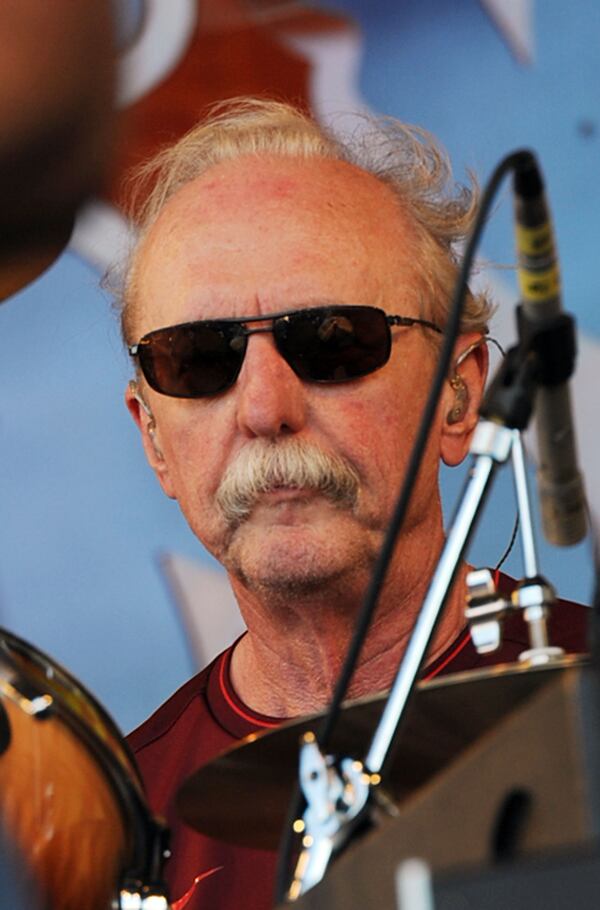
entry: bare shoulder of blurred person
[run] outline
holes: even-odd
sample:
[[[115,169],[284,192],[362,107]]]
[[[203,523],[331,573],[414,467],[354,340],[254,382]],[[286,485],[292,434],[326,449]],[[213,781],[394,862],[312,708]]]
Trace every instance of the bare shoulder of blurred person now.
[[[0,7],[0,149],[0,300],[9,296],[46,268],[67,243],[78,206],[100,186],[105,171],[110,139],[113,92],[113,29],[110,3],[103,0],[55,0],[51,3],[41,3],[37,0],[2,0]]]

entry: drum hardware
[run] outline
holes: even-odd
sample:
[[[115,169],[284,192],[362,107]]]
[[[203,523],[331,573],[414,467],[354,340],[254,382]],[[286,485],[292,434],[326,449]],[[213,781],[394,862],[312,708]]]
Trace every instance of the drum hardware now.
[[[144,886],[141,888],[136,888],[132,890],[125,888],[121,889],[119,896],[119,901],[118,906],[119,910],[168,910],[169,904],[166,895],[162,889],[156,889]]]
[[[430,867],[422,860],[414,858],[405,860],[399,864],[396,871],[395,880],[397,910],[434,910],[433,895],[433,886]]]
[[[290,886],[290,899],[295,900],[301,892],[303,882],[307,888],[312,886],[314,877],[329,861],[332,852],[336,846],[336,836],[344,824],[358,827],[369,793],[369,787],[379,782],[374,775],[369,775],[361,762],[343,758],[338,769],[334,768],[332,757],[324,757],[312,732],[304,734],[300,755],[300,783],[309,804],[303,820],[296,823],[295,830],[302,835],[303,851],[293,880]],[[313,842],[318,846],[312,850]]]
[[[465,614],[470,626],[471,639],[478,653],[485,654],[495,651],[501,646],[501,624],[510,607],[511,602],[499,594],[494,583],[492,573],[489,569],[480,569],[469,572],[466,578],[467,592],[467,606]]]
[[[530,638],[530,647],[519,656],[519,660],[533,664],[555,659],[565,654],[563,648],[549,646],[547,627],[547,614],[556,599],[554,588],[539,574],[538,561],[531,511],[522,441],[519,431],[513,429],[512,461],[524,563],[525,577],[516,587],[508,599],[498,595],[490,569],[483,569],[470,572],[467,577],[467,602],[466,617],[469,623],[473,643],[479,653],[484,654],[498,649],[501,642],[501,622],[511,610],[522,610]]]
[[[543,892],[549,899],[532,899],[536,889],[529,889],[530,907],[596,907],[600,853],[600,736],[600,685],[594,666],[557,666],[562,661],[528,669],[517,663],[519,674],[503,673],[470,684],[465,680],[457,688],[449,676],[446,694],[456,690],[446,723],[461,723],[462,696],[466,696],[469,712],[478,700],[484,713],[487,695],[492,703],[496,686],[508,697],[515,680],[545,682],[495,723],[428,781],[399,802],[397,818],[387,820],[351,845],[332,864],[323,880],[296,901],[297,910],[397,910],[395,875],[399,863],[417,856],[431,868],[436,910],[471,908],[527,907],[526,902],[512,903],[511,881],[518,882],[524,868],[535,863],[551,868],[564,859],[565,876],[572,860],[574,868],[568,884],[572,889],[576,858],[595,855],[594,901],[576,901],[576,887],[569,905],[564,898],[570,888],[561,885],[562,903],[554,899],[551,886]],[[481,889],[463,892],[459,885],[471,878],[500,883],[505,903]],[[390,775],[390,783],[401,780],[404,746]],[[455,879],[452,904],[443,899],[445,882]]]
[[[137,868],[136,874],[132,875],[132,868],[123,877],[115,910],[169,910],[170,906],[162,874],[165,861],[170,858],[169,839],[169,831],[162,821],[158,819],[147,818],[145,827],[146,831],[145,853],[143,854],[144,864]]]
[[[379,798],[388,794],[394,805],[387,815],[397,812],[425,786],[429,787],[440,772],[454,762],[514,710],[559,676],[570,675],[585,663],[580,656],[567,655],[560,660],[534,667],[517,663],[447,676],[417,683],[413,698],[409,702],[403,724],[403,747],[392,754],[386,772],[385,786],[376,787],[374,793]],[[274,730],[252,734],[191,775],[179,788],[175,802],[176,811],[186,824],[209,837],[240,846],[270,850],[277,850],[297,772],[298,743],[320,723],[321,714],[286,723]],[[386,692],[345,704],[332,739],[332,753],[342,755],[357,754],[362,744],[373,735],[385,704]],[[235,794],[235,798],[225,798],[223,794]]]
[[[489,568],[470,572],[467,577],[467,586],[468,592],[466,616],[469,621],[472,641],[479,654],[490,653],[498,649],[501,643],[501,623],[510,611],[522,610],[528,626],[532,646],[519,655],[520,662],[541,663],[560,657],[564,653],[564,649],[548,645],[547,628],[547,615],[556,599],[556,595],[552,586],[542,577],[525,579],[517,586],[509,597],[504,597],[498,593]]]
[[[54,701],[53,697],[49,693],[38,694],[26,694],[25,688],[29,689],[26,682],[23,688],[19,688],[6,678],[0,678],[0,692],[4,695],[9,698],[26,714],[39,720],[48,717]]]

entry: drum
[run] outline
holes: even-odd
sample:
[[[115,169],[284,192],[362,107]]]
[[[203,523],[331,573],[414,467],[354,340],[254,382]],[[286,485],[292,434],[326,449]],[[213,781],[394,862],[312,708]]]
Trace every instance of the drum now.
[[[160,871],[166,852],[164,827],[148,811],[135,761],[117,727],[105,711],[73,677],[44,654],[5,630],[0,629],[0,819],[5,839],[11,840],[24,858],[27,869],[40,896],[41,905],[56,910],[107,910],[131,901],[131,893],[160,892]]]

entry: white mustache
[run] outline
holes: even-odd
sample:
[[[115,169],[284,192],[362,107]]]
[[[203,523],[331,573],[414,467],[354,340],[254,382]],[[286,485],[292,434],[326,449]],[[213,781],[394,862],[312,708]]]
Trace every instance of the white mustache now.
[[[246,446],[226,470],[216,494],[216,503],[229,525],[238,525],[248,517],[260,495],[281,488],[295,488],[315,491],[322,494],[332,502],[352,509],[358,500],[359,478],[357,472],[347,460],[327,452],[316,445],[299,439],[290,439],[283,442],[257,441]]]

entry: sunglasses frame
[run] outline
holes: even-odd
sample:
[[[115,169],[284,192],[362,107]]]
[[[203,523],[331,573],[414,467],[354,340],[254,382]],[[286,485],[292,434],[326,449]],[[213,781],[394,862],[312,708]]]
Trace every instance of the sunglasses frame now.
[[[420,325],[443,335],[443,330],[436,324],[430,320],[414,317],[387,314],[381,308],[368,305],[325,304],[319,306],[292,309],[274,313],[243,317],[226,317],[215,319],[195,320],[153,330],[145,334],[136,344],[128,346],[128,353],[133,358],[137,358],[139,368],[149,385],[157,392],[171,397],[195,399],[205,397],[213,397],[226,391],[234,385],[237,380],[244,359],[248,337],[253,334],[275,332],[274,323],[293,316],[322,313],[335,316],[337,312],[351,309],[370,310],[385,317],[388,328],[392,326],[410,327]],[[217,328],[221,325],[238,325],[241,330],[240,334],[244,339],[244,349],[240,366],[231,381],[217,391],[199,395],[180,395],[165,391],[158,387],[154,378],[147,375],[141,354],[143,347],[151,344],[153,338],[166,332],[194,327],[200,325]],[[338,379],[310,379],[300,375],[303,381],[330,384],[352,381],[374,372],[383,367],[389,358],[389,354],[381,365],[358,376]],[[247,323],[257,323],[272,322],[271,326],[248,328]],[[279,353],[298,376],[298,371],[278,347]]]

